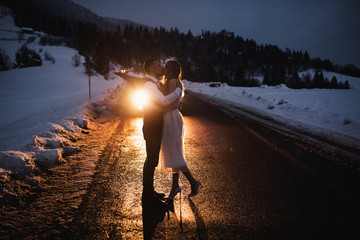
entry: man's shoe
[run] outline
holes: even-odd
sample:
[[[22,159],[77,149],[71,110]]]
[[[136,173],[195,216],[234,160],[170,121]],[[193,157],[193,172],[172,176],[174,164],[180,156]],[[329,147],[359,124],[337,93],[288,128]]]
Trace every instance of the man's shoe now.
[[[155,196],[160,199],[163,200],[165,198],[165,194],[163,193],[159,193],[155,191],[154,192]]]
[[[167,205],[164,201],[160,200],[155,194],[151,194],[147,195],[148,194],[143,194],[142,199],[142,203],[147,206],[162,207],[166,207]]]

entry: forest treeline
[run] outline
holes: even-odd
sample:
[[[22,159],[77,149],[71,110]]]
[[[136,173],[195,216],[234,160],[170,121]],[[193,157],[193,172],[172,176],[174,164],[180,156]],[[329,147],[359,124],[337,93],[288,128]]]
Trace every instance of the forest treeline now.
[[[128,24],[124,27],[112,25],[88,10],[68,0],[60,1],[50,0],[0,0],[0,3],[12,9],[15,21],[18,26],[32,27],[36,30],[45,32],[50,35],[42,37],[42,44],[54,44],[52,35],[63,37],[64,41],[70,46],[76,48],[80,54],[86,56],[87,61],[86,65],[91,67],[106,77],[110,70],[112,64],[119,64],[125,67],[133,67],[135,71],[141,71],[141,63],[148,58],[158,58],[175,57],[183,64],[183,77],[192,81],[211,82],[219,81],[234,86],[256,86],[260,84],[257,76],[264,76],[263,83],[269,85],[285,84],[290,88],[349,88],[348,83],[337,82],[336,77],[329,79],[324,78],[322,70],[330,71],[352,76],[360,77],[360,70],[351,64],[345,65],[334,64],[329,60],[310,57],[307,51],[293,51],[289,49],[282,50],[278,46],[269,44],[260,45],[251,39],[245,39],[225,30],[218,32],[203,31],[201,35],[194,36],[190,30],[186,33],[179,32],[177,28],[166,29],[162,27],[151,29],[142,25]],[[51,2],[71,5],[76,5],[77,11],[73,11],[74,17],[70,13],[64,14],[57,7],[51,6]],[[310,68],[316,69],[317,73],[312,77],[308,75],[301,76],[297,73]]]

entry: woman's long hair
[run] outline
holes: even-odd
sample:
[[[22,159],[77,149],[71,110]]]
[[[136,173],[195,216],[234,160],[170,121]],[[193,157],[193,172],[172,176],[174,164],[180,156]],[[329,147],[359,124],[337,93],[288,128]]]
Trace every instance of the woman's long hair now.
[[[178,61],[174,60],[170,60],[165,63],[166,72],[165,77],[165,84],[167,85],[170,80],[173,79],[177,79],[181,81],[182,75],[182,70],[181,65]]]
[[[182,76],[182,69],[181,65],[178,61],[174,60],[170,60],[165,63],[165,65],[166,73],[164,79],[164,84],[166,87],[166,89],[168,89],[169,81],[172,79],[178,79],[180,82],[182,86],[182,96],[183,98],[184,94],[184,86],[181,80]],[[181,111],[182,107],[182,98],[181,99],[180,104],[178,109]]]

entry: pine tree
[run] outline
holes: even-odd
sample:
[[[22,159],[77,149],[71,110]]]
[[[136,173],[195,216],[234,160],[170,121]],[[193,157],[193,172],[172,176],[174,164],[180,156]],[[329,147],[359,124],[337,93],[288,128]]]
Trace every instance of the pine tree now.
[[[311,62],[310,56],[309,55],[307,51],[305,51],[304,55],[304,59],[303,64],[305,68],[309,67]]]
[[[320,84],[319,88],[324,88],[325,86],[325,80],[324,76],[322,72],[320,72]]]
[[[293,72],[293,66],[292,68],[293,64],[291,59],[288,64],[288,75],[292,74]]]
[[[338,82],[336,77],[334,75],[331,80],[330,87],[330,88],[337,89],[338,87]]]
[[[274,65],[271,72],[270,80],[270,84],[268,85],[273,86],[274,86],[278,85],[280,81],[279,80],[280,76],[279,78],[279,74],[278,69],[276,65]]]
[[[320,84],[320,76],[318,72],[317,71],[314,75],[312,83],[312,88],[319,88]]]
[[[338,84],[338,89],[344,89],[344,84],[341,80]]]
[[[286,71],[284,66],[282,65],[281,64],[279,75],[279,84],[285,84],[286,82]]]
[[[293,73],[291,78],[290,81],[287,86],[290,88],[298,89],[301,88],[301,83],[300,78],[297,71],[295,70]]]
[[[307,73],[303,76],[303,80],[305,88],[311,88],[311,76],[309,72]]]
[[[344,84],[344,89],[350,89],[350,85],[347,79]]]
[[[316,72],[315,76],[314,74],[313,83],[313,88],[323,88],[324,86],[324,77],[322,72]]]
[[[270,81],[269,71],[267,67],[266,66],[264,76],[262,84],[264,85],[268,85],[269,87]]]
[[[237,70],[236,68],[235,77],[235,81],[236,85],[241,86],[247,86],[247,84],[245,80],[243,68],[240,66],[238,66]]]
[[[11,63],[10,59],[8,55],[4,49],[0,48],[0,71],[2,71],[10,69],[11,65]]]
[[[193,35],[190,29],[189,28],[187,35],[188,40],[191,40],[193,37]]]

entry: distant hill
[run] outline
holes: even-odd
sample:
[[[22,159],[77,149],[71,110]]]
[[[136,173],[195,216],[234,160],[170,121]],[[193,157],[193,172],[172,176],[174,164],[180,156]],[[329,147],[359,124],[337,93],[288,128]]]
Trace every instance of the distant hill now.
[[[15,22],[18,26],[25,27],[31,27],[36,30],[42,31],[56,35],[72,35],[76,27],[79,22],[86,23],[91,23],[96,25],[100,29],[108,31],[116,31],[119,25],[122,31],[127,24],[131,24],[135,27],[139,26],[146,27],[146,25],[127,20],[111,18],[107,18],[99,16],[88,9],[80,5],[69,0],[0,0],[0,4],[9,8],[13,11]],[[150,31],[153,28],[147,27]]]

